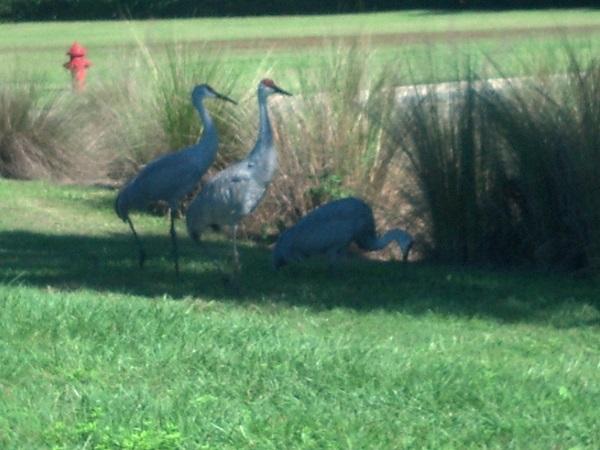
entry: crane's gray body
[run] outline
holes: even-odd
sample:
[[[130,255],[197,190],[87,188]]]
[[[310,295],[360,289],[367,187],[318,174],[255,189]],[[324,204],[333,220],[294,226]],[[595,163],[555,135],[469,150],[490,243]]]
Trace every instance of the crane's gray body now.
[[[377,237],[374,219],[371,208],[363,201],[357,198],[351,197],[330,202],[315,209],[302,218],[299,222],[281,234],[273,250],[273,267],[278,268],[288,263],[302,260],[308,257],[322,254],[327,255],[332,263],[341,253],[345,252],[350,244],[354,242],[362,249],[368,251],[374,251],[383,249],[392,241],[396,241],[403,253],[403,260],[407,259],[413,240],[412,236],[405,231],[398,229],[390,230],[381,237]]]
[[[150,204],[161,200],[167,202],[170,209],[174,210],[178,208],[180,200],[186,195],[193,190],[203,175],[208,169],[214,160],[218,144],[216,132],[213,132],[214,136],[210,136],[207,140],[201,140],[202,145],[192,146],[176,153],[163,156],[152,161],[135,177],[124,187],[117,198],[116,207],[117,213],[121,219],[125,221],[130,210],[145,210]]]
[[[254,211],[264,196],[269,185],[276,168],[276,158],[275,151],[272,146],[264,161],[243,160],[229,167],[210,180],[190,206],[187,212],[187,226],[191,233],[200,235],[207,226],[222,225],[235,226],[247,215]]]
[[[145,210],[149,204],[159,201],[166,201],[172,210],[176,210],[181,199],[195,188],[201,177],[208,169],[215,159],[218,146],[218,140],[217,131],[208,112],[204,109],[202,101],[205,94],[199,93],[192,97],[203,123],[203,133],[197,144],[176,152],[161,156],[147,164],[130,182],[125,185],[118,195],[115,207],[117,214],[122,220],[126,221],[130,210]]]
[[[267,109],[266,97],[272,93],[260,82],[258,90],[259,114],[259,131],[257,140],[255,145],[246,158],[228,167],[214,176],[203,188],[199,195],[192,201],[186,213],[187,231],[194,240],[198,240],[205,229],[209,226],[216,226],[227,225],[235,228],[240,221],[257,207],[264,196],[277,168],[277,155],[273,140],[272,131]]]

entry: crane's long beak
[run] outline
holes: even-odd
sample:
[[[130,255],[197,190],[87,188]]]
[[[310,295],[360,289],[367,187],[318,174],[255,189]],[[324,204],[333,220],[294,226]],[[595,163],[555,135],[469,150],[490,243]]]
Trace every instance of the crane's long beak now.
[[[223,100],[230,102],[236,105],[238,105],[238,103],[232,99],[227,96],[224,95],[219,93],[215,92],[216,97]]]
[[[292,96],[294,95],[287,91],[286,91],[275,85],[272,86],[272,87],[275,91],[275,92],[288,96]]]

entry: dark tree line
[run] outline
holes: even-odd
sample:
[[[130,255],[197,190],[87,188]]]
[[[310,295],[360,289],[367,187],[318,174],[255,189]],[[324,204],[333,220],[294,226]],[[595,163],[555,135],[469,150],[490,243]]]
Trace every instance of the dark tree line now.
[[[595,0],[241,0],[51,0],[0,0],[0,19],[11,21],[36,20],[67,20],[90,19],[195,17],[300,14],[326,14],[330,13],[380,11],[415,8],[456,9],[493,9],[596,6]]]

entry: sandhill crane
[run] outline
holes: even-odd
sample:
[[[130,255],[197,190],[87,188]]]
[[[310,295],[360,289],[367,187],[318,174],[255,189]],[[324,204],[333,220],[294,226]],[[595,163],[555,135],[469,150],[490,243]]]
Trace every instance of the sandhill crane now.
[[[239,258],[236,241],[238,225],[242,218],[249,214],[257,207],[264,195],[277,167],[277,155],[273,140],[272,131],[267,108],[267,98],[271,95],[276,93],[290,96],[290,93],[280,88],[271,79],[264,79],[259,83],[257,91],[259,110],[259,131],[256,143],[246,158],[228,167],[214,176],[204,187],[198,196],[191,203],[186,214],[187,228],[190,236],[197,242],[206,227],[226,225],[233,228],[233,255],[235,268],[239,270]]]
[[[129,215],[131,209],[144,210],[151,203],[161,200],[167,202],[170,210],[170,231],[175,268],[177,276],[179,272],[178,254],[174,221],[180,199],[193,190],[202,176],[215,159],[218,145],[218,137],[216,128],[208,112],[204,107],[203,102],[204,98],[217,98],[236,104],[234,100],[217,92],[207,84],[201,84],[194,87],[192,94],[192,103],[198,112],[203,124],[203,131],[200,139],[196,144],[173,153],[166,154],[150,162],[130,181],[122,188],[117,197],[115,205],[116,213],[124,222],[128,222],[139,250],[139,264],[142,268],[146,257],[142,243],[137,234]]]
[[[277,269],[291,262],[300,261],[312,255],[324,254],[328,256],[331,267],[339,255],[345,251],[353,241],[363,250],[374,251],[383,249],[392,241],[396,241],[401,250],[403,261],[406,261],[414,240],[412,236],[405,231],[398,229],[389,230],[382,237],[377,237],[372,209],[364,202],[358,198],[351,197],[333,201],[314,209],[293,226],[282,233],[279,237],[273,251],[273,265]]]

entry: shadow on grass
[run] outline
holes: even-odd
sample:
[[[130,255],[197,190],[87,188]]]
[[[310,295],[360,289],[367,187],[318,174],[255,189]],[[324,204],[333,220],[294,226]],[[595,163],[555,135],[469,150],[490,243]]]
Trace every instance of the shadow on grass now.
[[[575,280],[567,277],[524,273],[502,273],[479,269],[468,269],[418,263],[382,262],[353,258],[341,264],[332,276],[323,262],[319,261],[289,266],[276,273],[270,267],[270,251],[265,247],[241,246],[242,271],[239,280],[239,291],[226,281],[227,262],[231,252],[231,243],[227,240],[208,240],[198,246],[182,235],[180,240],[181,276],[176,280],[170,254],[170,243],[167,236],[152,236],[144,238],[149,257],[143,270],[138,268],[136,248],[130,236],[125,234],[103,237],[92,237],[76,235],[50,235],[16,231],[0,233],[0,283],[53,288],[62,290],[89,289],[99,292],[121,293],[155,298],[165,296],[176,299],[194,298],[261,305],[303,306],[313,309],[350,308],[360,311],[383,310],[419,315],[432,312],[454,316],[487,317],[506,322],[546,322],[562,327],[600,325],[600,312],[597,280]]]

